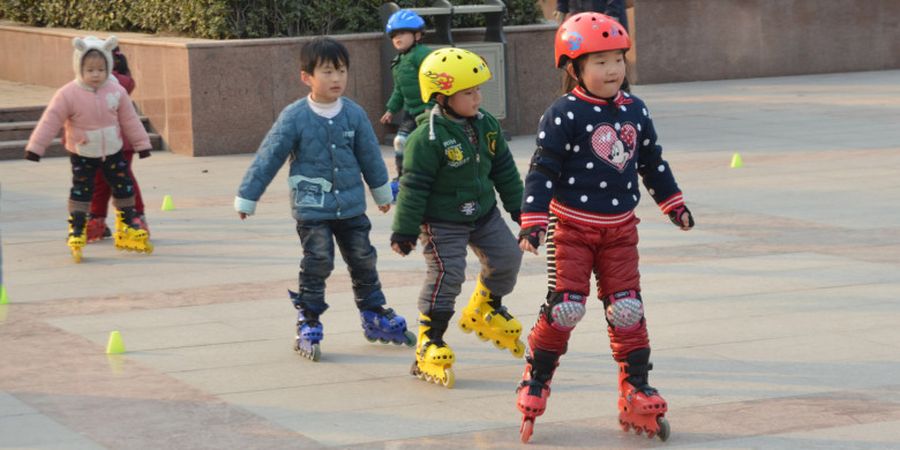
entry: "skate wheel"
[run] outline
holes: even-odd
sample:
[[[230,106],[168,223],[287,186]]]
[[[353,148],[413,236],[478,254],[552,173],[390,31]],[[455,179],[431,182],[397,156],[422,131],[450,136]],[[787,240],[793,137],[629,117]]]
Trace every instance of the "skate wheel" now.
[[[631,428],[630,424],[626,422],[620,420],[620,425],[624,433],[625,432],[629,432]]]
[[[661,416],[657,418],[657,423],[659,426],[659,430],[657,436],[661,441],[666,442],[670,435],[670,427],[668,421],[663,417]]]
[[[79,264],[82,260],[82,251],[79,247],[79,249],[72,249],[72,257],[74,262]]]
[[[436,382],[436,381],[430,374],[426,373],[424,373],[424,378],[426,382]]]
[[[517,340],[515,344],[515,348],[514,349],[510,349],[510,351],[516,358],[520,358],[524,355],[525,349],[525,344],[518,340]]]
[[[419,377],[419,373],[417,363],[418,362],[414,361],[413,362],[410,369],[410,375],[414,376]]]
[[[412,332],[408,331],[404,333],[406,341],[405,344],[410,347],[411,347],[415,346],[416,342],[416,337]]]
[[[379,340],[376,338],[370,337],[367,335],[365,335],[366,340],[371,343],[375,343]]]
[[[449,389],[453,387],[455,382],[455,377],[452,369],[448,368],[444,370],[444,377],[441,381],[444,387]]]
[[[636,435],[642,435],[643,432],[643,428],[640,426],[635,426],[634,429]]]
[[[317,362],[320,360],[321,354],[320,348],[319,344],[313,344],[312,347],[312,351],[309,357],[312,361]]]
[[[152,254],[154,249],[154,246],[148,242],[147,245],[146,249],[143,251],[148,254]]]
[[[534,422],[532,418],[524,418],[520,428],[520,437],[522,443],[528,443],[533,432]]]

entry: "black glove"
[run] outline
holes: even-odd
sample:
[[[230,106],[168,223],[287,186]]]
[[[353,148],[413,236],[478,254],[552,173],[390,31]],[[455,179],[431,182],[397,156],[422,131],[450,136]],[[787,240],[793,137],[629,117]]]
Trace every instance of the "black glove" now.
[[[546,234],[546,226],[535,225],[520,230],[519,237],[520,242],[524,239],[528,241],[531,246],[536,249],[540,246],[540,234],[542,233]]]
[[[140,160],[141,159],[147,158],[151,156],[151,151],[149,150],[142,150],[138,152]]]
[[[25,155],[25,159],[36,162],[39,162],[41,158],[40,155],[37,154],[33,152],[29,151],[26,150]]]
[[[686,205],[682,205],[669,211],[668,216],[671,222],[683,230],[688,230],[692,228],[695,223],[691,213]],[[686,221],[685,219],[685,215],[686,213]]]
[[[417,242],[418,237],[413,235],[408,235],[393,233],[390,238],[392,248],[394,244],[396,244],[404,256],[408,255],[415,247]]]
[[[521,210],[518,210],[510,212],[510,215],[513,221],[517,224],[521,226]]]

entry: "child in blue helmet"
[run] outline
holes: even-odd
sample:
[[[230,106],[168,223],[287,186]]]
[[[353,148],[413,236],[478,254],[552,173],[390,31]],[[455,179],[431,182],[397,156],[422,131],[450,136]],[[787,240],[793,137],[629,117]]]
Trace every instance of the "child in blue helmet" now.
[[[425,22],[420,16],[411,10],[401,9],[390,16],[385,28],[385,31],[398,53],[392,61],[393,90],[386,106],[386,111],[379,121],[384,124],[390,123],[398,112],[405,111],[396,135],[393,142],[397,175],[392,181],[391,185],[395,199],[399,188],[398,179],[402,175],[403,151],[407,138],[417,126],[415,117],[429,109],[429,104],[422,102],[418,79],[419,68],[424,58],[431,52],[430,48],[420,43],[424,33]]]

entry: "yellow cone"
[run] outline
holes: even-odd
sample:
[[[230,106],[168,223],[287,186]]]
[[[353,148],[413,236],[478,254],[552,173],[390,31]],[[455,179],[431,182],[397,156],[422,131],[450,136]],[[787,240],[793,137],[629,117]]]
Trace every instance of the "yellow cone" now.
[[[161,209],[163,211],[170,211],[175,209],[171,195],[165,195],[163,201]]]
[[[106,352],[106,354],[121,354],[125,352],[125,348],[119,331],[112,331],[109,336]]]
[[[739,153],[734,153],[731,160],[731,165],[729,166],[733,169],[739,168],[743,167],[743,164],[741,156]]]
[[[9,303],[9,301],[7,293],[5,286],[0,285],[0,305],[5,305]]]

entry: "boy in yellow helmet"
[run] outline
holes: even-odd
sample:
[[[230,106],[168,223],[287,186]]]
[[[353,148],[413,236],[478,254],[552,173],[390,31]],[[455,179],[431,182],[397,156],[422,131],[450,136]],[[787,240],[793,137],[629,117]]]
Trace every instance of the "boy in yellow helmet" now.
[[[405,257],[422,241],[427,267],[427,276],[419,298],[420,321],[416,360],[411,371],[417,377],[452,387],[454,379],[451,367],[455,356],[442,337],[454,312],[454,304],[464,282],[467,246],[472,248],[481,261],[482,269],[476,289],[458,325],[466,332],[476,331],[479,338],[492,341],[497,348],[508,349],[517,358],[524,354],[524,345],[519,339],[521,325],[502,305],[501,299],[514,289],[522,256],[516,240],[497,208],[496,193],[499,193],[504,208],[518,224],[523,192],[523,183],[496,119],[479,107],[481,102],[480,85],[492,78],[484,59],[469,51],[457,48],[444,48],[433,52],[423,61],[418,74],[423,103],[434,100],[435,106],[430,113],[419,116],[419,126],[408,138],[391,241],[392,249]]]

